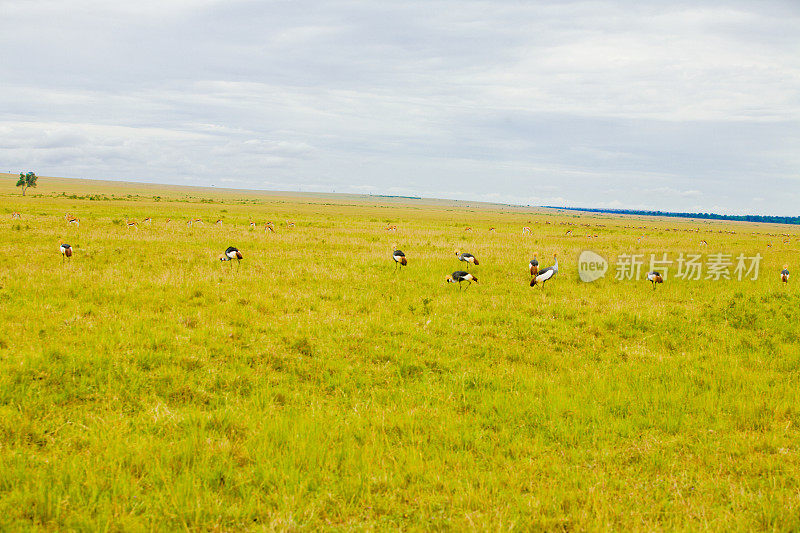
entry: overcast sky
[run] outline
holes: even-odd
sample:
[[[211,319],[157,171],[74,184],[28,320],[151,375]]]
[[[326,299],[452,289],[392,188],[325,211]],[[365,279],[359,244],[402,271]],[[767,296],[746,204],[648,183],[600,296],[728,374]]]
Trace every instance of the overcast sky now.
[[[371,1],[141,0],[126,2],[99,0],[0,0],[0,171],[32,171],[45,175],[265,189],[412,195],[529,204],[800,215],[800,1],[476,1]]]

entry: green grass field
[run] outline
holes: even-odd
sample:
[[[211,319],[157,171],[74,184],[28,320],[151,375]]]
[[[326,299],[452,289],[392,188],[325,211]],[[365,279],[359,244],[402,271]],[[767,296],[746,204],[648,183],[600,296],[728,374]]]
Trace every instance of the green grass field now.
[[[0,181],[0,529],[5,530],[435,530],[800,530],[800,352],[797,278],[783,285],[777,274],[785,263],[794,272],[800,236],[794,227],[590,215],[466,203],[223,191],[43,178],[23,199],[10,176]],[[654,291],[646,281],[617,281],[612,273],[591,285],[578,280],[577,257],[586,248],[611,258],[621,253],[761,253],[761,275],[756,281],[670,279]],[[453,251],[472,251],[482,263],[470,269],[481,281],[464,290],[444,282],[446,274],[462,268]],[[542,288],[529,288],[528,262],[535,251],[544,266],[558,252],[560,273]],[[215,259],[230,244],[245,254],[240,267]],[[407,254],[410,266],[397,273],[391,257],[394,243]],[[63,265],[58,240],[72,244],[75,256]],[[80,219],[79,227],[65,223],[65,212]],[[266,220],[275,222],[276,233],[263,232]],[[187,227],[187,218],[202,218],[205,223]],[[126,219],[139,221],[138,230],[126,227]]]

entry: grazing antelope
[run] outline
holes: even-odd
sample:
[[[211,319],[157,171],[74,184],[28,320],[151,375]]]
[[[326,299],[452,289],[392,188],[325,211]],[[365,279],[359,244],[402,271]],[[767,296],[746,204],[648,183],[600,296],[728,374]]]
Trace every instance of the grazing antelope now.
[[[537,258],[537,254],[534,254],[534,258],[529,262],[530,272],[531,276],[535,277],[538,275],[539,271],[538,272],[539,263]]]
[[[165,222],[165,226],[166,225],[170,224],[171,220],[170,218],[167,218]]]
[[[287,228],[291,228],[295,227],[295,223],[291,221],[286,221]]]
[[[60,251],[62,255],[62,264],[65,260],[65,258],[71,258],[72,256],[72,247],[68,244],[61,242],[60,243]]]
[[[663,279],[662,274],[656,271],[652,271],[654,272],[649,272],[646,277],[647,277],[647,280],[651,282],[653,287],[654,291],[656,287],[656,284],[663,283]]]
[[[128,221],[130,220],[126,219],[126,226],[130,228],[134,228],[138,230],[138,226],[137,222],[133,221]]]
[[[272,222],[270,221],[269,221],[265,223],[265,234],[268,230],[270,232],[274,232],[274,226]]]
[[[193,223],[196,223],[203,224],[203,222],[201,218],[195,218],[197,219],[193,219]]]
[[[537,275],[531,280],[530,285],[532,287],[538,284],[544,285],[544,281],[545,282],[550,279],[557,274],[558,270],[557,254],[554,254],[554,265],[550,267],[545,268],[539,271]]]
[[[192,227],[193,223],[193,221],[191,218],[187,220],[187,227]]]
[[[20,219],[21,217],[19,212],[12,212],[11,217],[13,219]]]
[[[251,228],[255,228],[256,226],[255,222],[251,220],[250,220],[249,224]]]
[[[397,225],[387,225],[385,229],[388,231],[396,231],[397,229]]]
[[[494,227],[490,227],[489,230],[489,232],[495,232],[495,228]]]
[[[224,253],[219,255],[219,261],[232,261],[233,259],[237,259],[237,268],[239,264],[240,266],[240,262],[243,257],[242,254],[236,247],[231,246],[226,249]]]
[[[700,242],[700,246],[707,246],[707,241],[705,240],[701,240]]]
[[[68,218],[68,224],[73,224],[77,226],[79,226],[79,219],[73,217],[69,217],[71,218]]]
[[[148,224],[150,224],[152,221],[151,217],[147,217],[143,219],[143,223]]]
[[[566,231],[565,235],[567,236],[571,236],[573,232],[571,231],[573,230],[570,230]]]
[[[217,219],[217,221],[215,223],[216,225],[220,225],[221,226],[223,221],[221,220],[223,219]]]
[[[530,227],[524,226],[523,225],[522,232],[523,235],[527,233],[530,234],[531,232],[531,231]]]
[[[471,227],[467,227],[463,230],[466,232],[468,232],[472,231],[472,228]]]
[[[395,262],[395,267],[397,268],[399,263],[401,269],[403,266],[407,266],[407,260],[405,254],[400,250],[395,250],[392,256]]]
[[[448,283],[459,283],[459,289],[461,289],[461,282],[466,281],[468,282],[468,288],[470,286],[472,281],[478,283],[478,279],[471,274],[467,272],[463,271],[455,271],[450,275],[446,277],[445,281]]]
[[[479,265],[479,261],[477,259],[473,254],[469,253],[461,253],[457,250],[455,253],[457,257],[458,257],[460,261],[465,262],[469,264]]]
[[[781,278],[782,282],[787,283],[788,283],[789,277],[788,265],[784,265],[783,269],[781,272]]]

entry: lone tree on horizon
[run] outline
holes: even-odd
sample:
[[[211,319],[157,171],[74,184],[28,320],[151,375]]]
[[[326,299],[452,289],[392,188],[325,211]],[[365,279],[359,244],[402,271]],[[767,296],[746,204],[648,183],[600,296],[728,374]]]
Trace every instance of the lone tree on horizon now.
[[[22,195],[25,196],[25,192],[27,188],[32,187],[36,187],[38,178],[34,172],[30,172],[24,173],[20,173],[18,181],[16,184],[17,187],[22,187]]]

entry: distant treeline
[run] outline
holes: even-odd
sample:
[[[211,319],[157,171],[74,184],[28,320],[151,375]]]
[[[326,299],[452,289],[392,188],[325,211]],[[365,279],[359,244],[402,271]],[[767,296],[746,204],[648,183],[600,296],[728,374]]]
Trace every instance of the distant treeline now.
[[[550,209],[554,209],[587,212],[630,215],[660,216],[664,217],[687,218],[721,220],[740,221],[770,223],[793,224],[800,225],[800,217],[778,216],[744,215],[723,215],[711,213],[671,212],[640,210],[589,208],[561,207],[552,206],[542,206]]]

